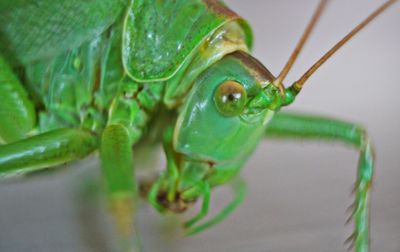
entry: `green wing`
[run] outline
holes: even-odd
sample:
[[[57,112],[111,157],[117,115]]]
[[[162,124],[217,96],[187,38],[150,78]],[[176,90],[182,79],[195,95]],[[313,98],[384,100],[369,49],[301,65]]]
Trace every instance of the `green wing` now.
[[[128,10],[125,22],[123,38],[123,62],[126,72],[134,79],[138,81],[155,81],[166,80],[172,77],[184,63],[195,51],[195,49],[217,29],[229,21],[236,20],[244,24],[238,15],[227,8],[219,0],[177,0],[173,1],[151,0],[135,0]],[[250,47],[251,41],[248,28],[245,24],[244,30],[248,33],[249,37],[247,41]]]
[[[76,47],[107,29],[118,17],[123,9],[128,5],[128,0],[0,0],[0,50],[9,62],[14,65],[26,64],[37,60],[54,56],[62,52]]]

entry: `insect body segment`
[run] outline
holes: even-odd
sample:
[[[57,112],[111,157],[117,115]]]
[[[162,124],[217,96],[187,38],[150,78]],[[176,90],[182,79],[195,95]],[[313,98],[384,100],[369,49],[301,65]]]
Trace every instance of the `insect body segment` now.
[[[28,64],[45,58],[49,58],[71,49],[75,49],[80,46],[85,42],[92,39],[105,31],[109,26],[115,22],[128,5],[128,1],[124,0],[119,0],[111,1],[107,0],[87,1],[74,0],[58,2],[50,0],[38,0],[33,2],[22,0],[20,1],[1,1],[0,6],[0,50],[4,56],[12,66],[24,66]]]
[[[241,30],[245,35],[245,41],[248,47],[251,47],[251,33],[246,22],[235,13],[223,5],[218,1],[210,0],[172,1],[170,2],[137,0],[132,3],[125,18],[123,38],[123,63],[127,73],[134,79],[141,82],[166,80],[174,76],[185,63],[193,58],[197,49],[218,29],[228,24],[236,21],[240,27],[245,27]],[[211,57],[219,57],[217,54]]]
[[[34,128],[36,121],[36,117],[34,111],[34,105],[29,99],[27,93],[7,62],[0,56],[0,92],[2,95],[2,106],[0,106],[0,117],[3,123],[0,123],[0,143],[4,143],[18,140],[23,138]],[[16,113],[13,111],[19,111]]]

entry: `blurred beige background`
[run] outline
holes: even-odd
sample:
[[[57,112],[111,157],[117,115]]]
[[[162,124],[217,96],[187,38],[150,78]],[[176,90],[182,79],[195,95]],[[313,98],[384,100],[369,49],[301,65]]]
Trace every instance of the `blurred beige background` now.
[[[346,251],[343,242],[351,232],[351,225],[344,226],[347,215],[345,211],[352,201],[350,194],[356,171],[357,152],[340,144],[264,141],[243,169],[243,175],[248,184],[249,190],[246,200],[226,221],[204,233],[188,238],[179,238],[178,218],[162,218],[146,204],[140,210],[139,221],[144,251],[178,251],[201,252],[206,251],[253,252]],[[377,155],[376,173],[372,203],[372,252],[400,252],[400,111],[400,72],[400,4],[397,3],[339,52],[310,79],[302,94],[290,109],[332,116],[365,125],[376,145]],[[98,160],[92,159],[85,162],[80,162],[61,172],[14,183],[1,183],[0,188],[0,252],[39,251],[112,251],[115,245],[110,238],[109,221],[99,201],[87,199],[80,196],[82,182],[98,176]],[[255,42],[254,55],[276,75],[287,59],[317,4],[317,0],[246,0],[226,0],[229,6],[248,20],[254,28]],[[378,0],[335,0],[330,3],[298,62],[288,77],[286,83],[293,81],[348,31],[384,1]],[[222,208],[231,196],[227,189],[219,189],[213,195],[211,215]]]

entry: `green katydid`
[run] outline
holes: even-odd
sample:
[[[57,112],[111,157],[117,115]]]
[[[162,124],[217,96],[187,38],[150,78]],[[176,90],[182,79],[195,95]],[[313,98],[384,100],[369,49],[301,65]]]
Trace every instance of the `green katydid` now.
[[[354,214],[356,225],[354,238],[356,251],[368,251],[368,193],[372,175],[373,158],[372,149],[364,131],[350,124],[323,118],[277,113],[281,107],[291,104],[310,72],[290,87],[284,88],[282,82],[296,56],[294,55],[277,79],[248,53],[252,45],[251,31],[246,22],[219,2],[210,0],[169,2],[161,4],[157,1],[90,1],[83,4],[79,1],[70,1],[66,4],[58,4],[48,0],[38,1],[34,4],[20,0],[1,3],[0,31],[1,39],[0,75],[3,98],[0,107],[1,114],[0,135],[4,143],[0,148],[0,174],[7,176],[49,168],[84,157],[99,149],[104,178],[117,228],[121,236],[130,237],[132,232],[133,210],[140,182],[135,180],[133,147],[146,137],[152,137],[163,142],[167,160],[167,168],[151,185],[150,190],[145,192],[149,202],[159,211],[184,212],[196,199],[203,198],[201,213],[184,224],[190,233],[199,232],[223,219],[243,200],[244,188],[242,183],[234,183],[242,166],[265,133],[275,136],[336,139],[353,145],[360,150],[361,156],[357,181],[356,210]],[[221,213],[202,224],[198,224],[206,215],[212,187],[231,183],[237,197]],[[161,128],[152,129],[152,125],[159,125],[160,112],[170,116]],[[309,32],[321,11],[322,3],[309,27]],[[376,14],[396,1],[388,1]],[[50,15],[65,10],[65,16]]]

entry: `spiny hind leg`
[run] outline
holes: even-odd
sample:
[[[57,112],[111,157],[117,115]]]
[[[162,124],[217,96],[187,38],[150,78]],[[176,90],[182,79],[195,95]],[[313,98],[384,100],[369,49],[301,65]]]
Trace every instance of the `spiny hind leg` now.
[[[354,232],[350,239],[353,243],[356,252],[365,252],[369,251],[369,205],[370,189],[373,177],[374,161],[374,154],[372,145],[365,130],[354,124],[327,118],[319,117],[309,115],[290,113],[285,113],[281,112],[276,115],[267,127],[266,135],[270,137],[302,139],[309,139],[331,141],[340,141],[356,148],[359,152],[359,158],[357,176],[355,186],[356,200],[355,198],[353,217],[355,223]]]
[[[25,138],[29,132],[34,128],[36,121],[36,116],[34,106],[27,93],[17,77],[13,72],[11,68],[0,53],[0,92],[1,96],[0,109],[0,143],[8,143]]]

